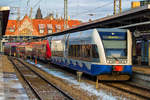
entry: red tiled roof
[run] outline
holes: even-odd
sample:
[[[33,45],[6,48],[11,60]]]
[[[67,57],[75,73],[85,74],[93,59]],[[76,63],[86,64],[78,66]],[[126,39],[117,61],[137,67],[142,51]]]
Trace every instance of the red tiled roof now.
[[[64,30],[63,24],[64,26],[64,20],[62,19],[57,19],[59,20],[53,19],[54,20],[46,19],[31,19],[27,16],[25,16],[21,21],[11,20],[8,21],[8,23],[6,31],[6,35],[20,35],[21,31],[20,33],[20,27],[24,27],[25,20],[26,22],[27,20],[29,24],[30,23],[32,26],[33,30],[32,35],[37,36],[41,36],[46,35],[48,34],[47,25],[50,24],[51,24],[53,28],[53,32],[56,32],[56,25],[60,25],[61,27],[61,31]],[[77,20],[69,20],[68,22],[68,26],[71,27],[76,26],[81,24],[81,22]],[[43,32],[42,35],[39,31],[39,24],[44,24],[45,26],[44,34]],[[10,32],[10,28],[14,28],[15,30],[15,32]],[[21,30],[23,31],[28,30],[26,25],[24,29]]]

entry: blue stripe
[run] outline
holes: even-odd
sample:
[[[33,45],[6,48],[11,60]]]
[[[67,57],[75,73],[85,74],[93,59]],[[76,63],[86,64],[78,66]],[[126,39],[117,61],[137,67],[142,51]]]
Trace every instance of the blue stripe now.
[[[123,71],[122,70],[121,74],[127,74],[132,75],[132,65],[125,65]]]
[[[64,61],[66,62],[61,61],[61,62],[56,61],[56,59],[54,59],[53,58],[52,63],[62,66],[60,67],[67,67],[71,69],[81,71],[85,73],[89,74],[93,76],[104,74],[112,74],[112,65],[103,65],[91,64],[91,69],[88,69],[85,63],[84,64],[83,62],[81,67],[77,61],[75,66],[74,64],[73,64],[71,60],[70,59],[70,64],[67,63],[67,60]],[[132,73],[132,66],[130,65],[125,65],[122,72],[120,73],[122,74],[126,74],[131,75]]]

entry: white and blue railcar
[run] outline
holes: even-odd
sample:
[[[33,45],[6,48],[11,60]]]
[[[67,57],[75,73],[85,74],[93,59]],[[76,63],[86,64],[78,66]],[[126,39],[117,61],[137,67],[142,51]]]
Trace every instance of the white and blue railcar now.
[[[59,65],[63,67],[66,67],[89,74],[93,76],[99,76],[98,78],[101,80],[128,80],[130,77],[132,73],[132,59],[131,55],[132,49],[132,38],[130,31],[125,29],[113,29],[98,28],[94,29],[90,29],[85,31],[76,32],[68,34],[50,37],[49,39],[51,47],[51,54],[52,52],[51,62],[55,64]]]

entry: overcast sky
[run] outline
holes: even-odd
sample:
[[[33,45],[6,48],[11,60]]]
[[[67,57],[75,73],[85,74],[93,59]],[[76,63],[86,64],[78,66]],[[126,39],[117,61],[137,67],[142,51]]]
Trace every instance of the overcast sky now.
[[[68,14],[71,18],[72,19],[78,19],[84,21],[88,21],[90,19],[94,20],[95,19],[101,18],[106,16],[114,14],[113,13],[113,0],[68,0]],[[35,16],[35,14],[39,6],[41,8],[43,16],[45,16],[49,14],[50,13],[54,13],[55,16],[57,12],[58,14],[58,15],[63,17],[64,5],[64,0],[0,0],[0,6],[21,7],[20,8],[20,12],[22,17],[26,14],[30,15],[29,14],[31,6],[33,9],[32,17],[34,18]],[[122,0],[122,9],[125,10],[129,10],[131,7],[131,2],[134,1],[140,1],[138,0]],[[17,10],[18,9],[14,9],[11,13],[15,13],[10,15],[10,19],[15,19],[17,15],[16,16]],[[93,16],[89,16],[92,14],[93,14]]]

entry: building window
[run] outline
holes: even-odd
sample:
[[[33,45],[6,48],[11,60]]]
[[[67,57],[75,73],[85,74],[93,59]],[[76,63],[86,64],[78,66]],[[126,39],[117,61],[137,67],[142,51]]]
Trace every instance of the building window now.
[[[61,30],[61,25],[57,25],[56,23],[56,32],[60,32]]]
[[[47,24],[48,34],[52,34],[53,32],[53,28],[52,24]]]
[[[67,23],[67,28],[70,28],[68,24]]]
[[[63,57],[64,55],[64,45],[62,41],[60,40],[52,40],[51,43],[51,48],[52,56]]]
[[[53,32],[53,30],[52,29],[48,29],[48,34],[52,34]]]
[[[39,24],[39,31],[41,34],[44,33],[45,29],[45,25],[43,24]]]
[[[7,29],[11,32],[15,32],[15,29],[11,27]]]

